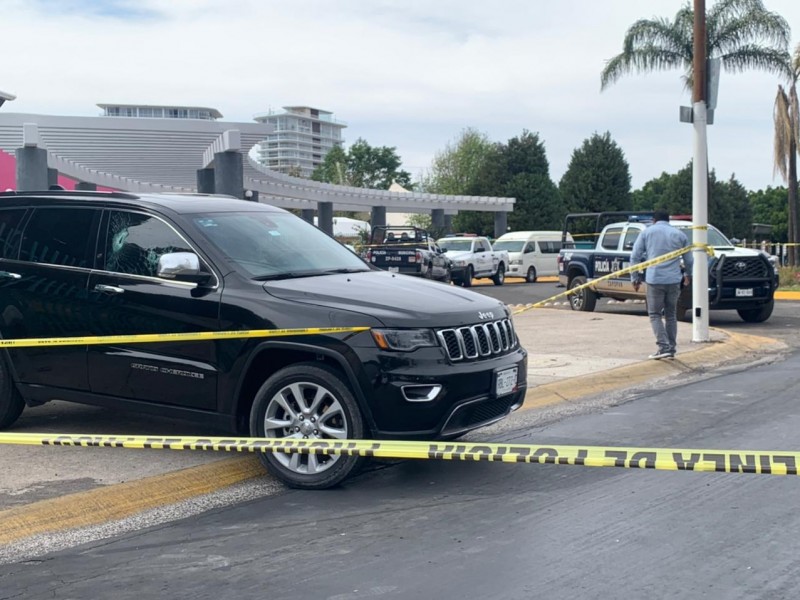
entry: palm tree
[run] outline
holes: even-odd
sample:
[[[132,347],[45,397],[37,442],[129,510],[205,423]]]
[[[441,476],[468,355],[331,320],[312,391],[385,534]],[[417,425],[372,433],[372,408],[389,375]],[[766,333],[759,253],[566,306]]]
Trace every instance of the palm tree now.
[[[787,63],[788,87],[778,85],[773,114],[775,128],[774,143],[774,174],[779,173],[788,186],[788,241],[795,245],[800,237],[800,221],[798,213],[798,188],[797,155],[800,148],[800,105],[798,101],[797,84],[800,79],[800,44],[798,44],[793,57]],[[795,246],[789,246],[789,263],[796,267],[800,262],[800,250]]]
[[[781,15],[767,11],[761,0],[720,0],[706,13],[707,58],[720,58],[724,69],[735,73],[753,68],[778,73],[784,72],[788,57],[789,25]],[[633,24],[625,35],[622,52],[608,61],[601,75],[601,89],[605,89],[624,75],[633,72],[646,72],[679,68],[684,70],[683,81],[689,91],[692,87],[693,39],[694,10],[688,1],[678,12],[673,21],[665,18],[642,19]]]

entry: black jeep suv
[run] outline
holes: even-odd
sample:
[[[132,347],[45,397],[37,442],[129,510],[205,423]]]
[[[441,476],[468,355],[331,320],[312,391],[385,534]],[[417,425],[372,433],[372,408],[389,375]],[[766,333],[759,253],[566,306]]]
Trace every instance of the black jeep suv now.
[[[424,439],[451,438],[500,419],[522,404],[526,389],[526,352],[518,343],[507,307],[496,300],[451,286],[376,270],[333,239],[285,210],[219,196],[62,192],[0,192],[0,335],[5,339],[296,328],[370,327],[366,332],[272,338],[19,348],[5,348],[0,357],[0,427],[8,427],[25,407],[57,399],[192,419],[260,437]],[[362,457],[266,453],[261,459],[274,475],[294,487],[321,488],[337,484],[360,466]]]

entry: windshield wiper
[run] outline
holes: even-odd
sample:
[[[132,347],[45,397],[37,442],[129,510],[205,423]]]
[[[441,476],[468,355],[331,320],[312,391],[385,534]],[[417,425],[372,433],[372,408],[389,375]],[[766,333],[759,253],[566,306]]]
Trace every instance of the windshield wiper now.
[[[252,277],[254,281],[268,281],[312,277],[325,275],[345,273],[368,272],[370,269],[356,268],[340,268],[336,269],[322,269],[309,271],[291,272],[293,271],[270,274]]]
[[[322,274],[331,274],[350,273],[369,272],[371,269],[357,268],[338,268],[336,269],[327,269],[319,272]]]
[[[270,274],[252,277],[253,280],[258,281],[262,281],[279,280],[299,278],[318,276],[322,273],[319,271],[308,271],[304,272],[286,272]]]

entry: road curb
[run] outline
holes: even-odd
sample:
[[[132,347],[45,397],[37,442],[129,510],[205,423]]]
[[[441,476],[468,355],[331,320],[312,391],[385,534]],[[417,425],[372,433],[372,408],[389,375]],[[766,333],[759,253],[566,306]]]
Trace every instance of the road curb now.
[[[597,373],[588,374],[538,386],[528,390],[521,410],[530,410],[578,400],[585,397],[634,387],[645,382],[676,375],[680,373],[690,373],[711,368],[758,353],[781,351],[788,347],[778,339],[726,331],[713,328],[725,336],[724,340],[703,344],[703,347],[680,353],[673,360],[647,360]]]
[[[0,512],[0,545],[6,545],[39,535],[58,533],[124,519],[151,509],[197,497],[246,480],[266,475],[264,469],[256,456],[238,456],[138,480],[121,483],[19,506]]]
[[[792,291],[776,291],[774,295],[775,299],[780,300],[800,300],[800,292]]]

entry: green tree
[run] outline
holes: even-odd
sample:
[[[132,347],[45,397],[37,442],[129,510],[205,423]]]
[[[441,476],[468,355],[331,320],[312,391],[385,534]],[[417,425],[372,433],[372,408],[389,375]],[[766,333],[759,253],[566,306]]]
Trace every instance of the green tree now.
[[[458,195],[472,195],[475,189],[477,177],[490,155],[495,151],[495,147],[485,134],[471,128],[466,128],[454,142],[449,142],[442,151],[435,155],[429,170],[422,179],[421,186],[426,192],[439,194]]]
[[[748,197],[748,192],[736,178],[733,174],[728,181],[717,181],[712,171],[712,178],[710,182],[709,204],[708,208],[709,214],[709,221],[728,236],[741,239],[749,237],[752,230],[753,219],[751,206]]]
[[[373,147],[360,137],[346,152],[340,147],[333,148],[326,156],[323,162],[312,174],[312,179],[324,182],[363,188],[378,189],[387,189],[395,182],[410,190],[411,185],[411,176],[407,171],[400,169],[402,162],[394,147]]]
[[[426,231],[432,231],[432,218],[430,214],[420,213],[408,215],[405,225],[413,227],[417,227]]]
[[[764,190],[760,190],[748,193],[748,198],[751,209],[753,222],[772,226],[772,231],[770,235],[770,242],[787,243],[788,235],[787,202],[788,190],[784,187],[768,187]]]
[[[800,79],[800,44],[798,44],[793,57],[786,63],[786,73],[788,80],[788,90],[779,84],[773,111],[775,132],[774,137],[774,174],[779,173],[788,186],[787,202],[788,206],[788,239],[790,243],[797,243],[800,239],[800,218],[798,206],[798,186],[797,155],[800,148],[800,105],[798,101],[797,84]],[[792,266],[800,265],[800,252],[796,246],[790,246],[788,254],[789,262]]]
[[[728,181],[718,181],[713,170],[709,174],[708,220],[727,235],[731,237],[748,237],[753,220],[752,211],[747,191],[733,175]],[[633,194],[633,210],[651,211],[657,208],[664,208],[673,216],[690,216],[692,211],[692,194],[693,182],[692,163],[690,162],[675,174],[662,173],[658,178],[651,180]]]
[[[525,230],[560,229],[566,212],[557,189],[549,174],[549,164],[544,146],[538,135],[525,130],[522,134],[510,139],[506,144],[496,144],[475,178],[474,194],[488,196],[511,197],[516,199],[513,212],[508,215],[508,226],[511,231]],[[479,213],[468,211],[457,214],[454,220],[454,227],[460,231],[472,231],[486,235],[494,235],[493,216],[489,213]]]
[[[707,35],[706,50],[707,58],[720,58],[724,69],[733,72],[755,69],[781,74],[785,71],[790,27],[781,15],[767,11],[762,0],[720,0],[707,11],[706,24]],[[661,70],[682,69],[685,88],[691,90],[692,83],[694,10],[688,0],[672,20],[658,17],[636,21],[626,32],[622,52],[608,61],[601,74],[601,89],[605,89],[624,75],[633,72],[649,72]]]
[[[632,209],[631,188],[631,180],[629,166],[621,149],[612,139],[610,133],[606,132],[603,136],[596,133],[586,140],[579,149],[574,150],[567,169],[559,184],[559,191],[570,212],[594,212]]]

